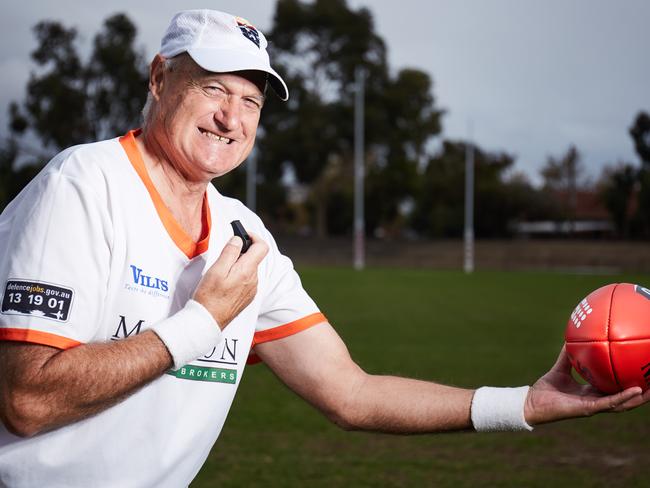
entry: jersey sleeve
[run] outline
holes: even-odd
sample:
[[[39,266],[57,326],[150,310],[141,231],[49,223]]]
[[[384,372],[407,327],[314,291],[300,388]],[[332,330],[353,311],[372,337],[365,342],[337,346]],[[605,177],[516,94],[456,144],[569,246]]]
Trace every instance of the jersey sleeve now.
[[[304,289],[290,259],[281,253],[270,233],[266,232],[267,240],[270,246],[266,271],[267,275],[267,281],[253,341],[253,347],[257,344],[279,339],[296,333],[327,320]]]
[[[66,349],[89,341],[93,338],[101,323],[102,309],[106,293],[110,263],[110,238],[111,228],[106,207],[101,205],[98,193],[79,180],[56,169],[49,171],[45,169],[17,198],[0,218],[0,282],[2,297],[0,313],[0,339],[36,343]]]

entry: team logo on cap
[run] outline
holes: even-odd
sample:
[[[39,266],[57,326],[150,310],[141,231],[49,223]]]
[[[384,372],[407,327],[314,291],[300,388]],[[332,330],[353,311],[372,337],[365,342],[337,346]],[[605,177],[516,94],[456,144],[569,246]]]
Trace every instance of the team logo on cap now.
[[[244,36],[252,42],[260,49],[260,45],[259,34],[255,27],[249,22],[241,17],[237,17],[236,19],[238,27]]]

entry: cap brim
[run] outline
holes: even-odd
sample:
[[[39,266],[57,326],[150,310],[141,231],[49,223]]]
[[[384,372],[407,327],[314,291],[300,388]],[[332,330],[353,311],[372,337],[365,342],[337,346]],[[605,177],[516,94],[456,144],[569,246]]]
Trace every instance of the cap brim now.
[[[270,85],[281,100],[287,101],[289,96],[288,89],[285,83],[275,70],[264,60],[247,52],[221,49],[215,49],[197,48],[186,51],[199,66],[208,71],[221,73],[248,70],[254,70],[266,72],[270,75],[268,79]]]

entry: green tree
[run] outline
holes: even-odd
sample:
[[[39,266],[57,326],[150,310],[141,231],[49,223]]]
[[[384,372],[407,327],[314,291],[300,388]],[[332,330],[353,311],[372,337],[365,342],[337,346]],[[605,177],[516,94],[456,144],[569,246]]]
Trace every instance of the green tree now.
[[[428,140],[440,131],[439,112],[435,110],[429,76],[417,70],[402,70],[393,80],[389,75],[384,42],[375,31],[371,14],[367,9],[351,10],[344,0],[317,0],[311,3],[304,3],[297,0],[280,0],[277,4],[273,28],[269,35],[273,59],[278,63],[291,88],[291,98],[286,105],[269,104],[262,119],[263,135],[260,141],[261,167],[267,180],[277,181],[284,168],[291,167],[299,183],[310,188],[309,206],[314,210],[317,232],[322,235],[329,231],[340,232],[351,229],[351,212],[339,212],[344,199],[351,199],[353,142],[353,112],[355,71],[359,66],[366,72],[365,95],[365,121],[366,157],[368,174],[366,213],[369,229],[395,219],[401,202],[413,191],[419,160],[424,159]]]
[[[578,190],[587,184],[584,174],[585,172],[581,157],[576,147],[571,145],[565,154],[559,158],[549,156],[546,163],[540,172],[543,179],[543,190],[548,194],[549,198],[556,199],[562,220],[567,221],[574,225],[577,207]]]
[[[642,110],[637,115],[633,124],[629,131],[634,143],[635,149],[640,159],[643,166],[650,166],[650,115]]]
[[[420,169],[427,156],[427,143],[441,131],[440,119],[442,112],[435,108],[435,101],[431,92],[432,84],[430,77],[425,73],[418,70],[404,69],[397,73],[395,79],[388,80],[383,96],[382,107],[389,123],[383,130],[383,137],[374,144],[375,153],[368,163],[367,190],[367,213],[366,217],[367,229],[372,230],[381,227],[390,234],[399,233],[408,220],[401,214],[405,203],[410,202],[417,191],[421,175]]]
[[[30,54],[36,66],[27,83],[24,101],[10,103],[10,136],[3,141],[0,151],[2,178],[0,185],[0,203],[4,207],[55,153],[68,146],[116,136],[138,126],[147,91],[147,70],[141,52],[134,47],[136,28],[125,14],[116,14],[106,19],[101,29],[94,38],[92,51],[86,63],[81,59],[76,45],[77,33],[76,28],[67,28],[57,22],[42,21],[33,28],[39,46]]]
[[[88,98],[86,111],[88,122],[94,122],[91,139],[101,139],[123,134],[128,130],[140,126],[141,113],[148,90],[148,66],[142,50],[135,47],[137,29],[125,14],[116,14],[106,19],[103,28],[94,38],[93,50],[86,68],[86,94]]]
[[[15,141],[9,140],[0,147],[0,209],[2,209],[8,204],[12,197],[12,190],[9,186],[9,182],[13,182],[14,168],[14,164],[17,154],[17,150]]]
[[[626,163],[620,163],[615,167],[607,167],[604,169],[600,184],[600,195],[608,211],[620,237],[626,238],[630,236],[631,214],[630,210],[632,197],[638,178],[638,170],[633,165]]]
[[[641,167],[638,174],[637,210],[633,220],[633,226],[639,234],[645,237],[650,236],[650,116],[645,112],[641,111],[637,116],[629,132],[633,140],[636,151],[641,163]]]
[[[638,185],[636,213],[633,219],[633,226],[636,231],[635,233],[646,238],[650,237],[650,168],[643,166],[638,172]]]
[[[11,115],[13,133],[19,135],[30,129],[48,151],[55,152],[72,145],[116,136],[138,125],[147,90],[147,70],[142,55],[134,46],[136,28],[124,14],[117,14],[108,18],[94,39],[93,48],[88,61],[84,63],[79,56],[76,45],[77,31],[73,28],[67,28],[56,22],[40,22],[33,28],[39,45],[31,55],[39,70],[32,73],[26,88],[26,99],[21,105],[12,104]]]
[[[475,177],[475,192],[474,219],[475,233],[477,237],[501,237],[510,234],[510,224],[515,220],[527,217],[535,217],[544,211],[532,186],[520,176],[508,180],[506,175],[515,163],[513,157],[504,153],[488,153],[474,145]],[[416,209],[413,216],[413,226],[418,232],[431,237],[460,237],[463,231],[464,221],[464,193],[466,142],[445,140],[439,154],[430,159],[424,172],[416,202]]]
[[[86,121],[85,109],[87,97],[85,92],[84,69],[74,44],[77,33],[75,29],[67,29],[57,22],[40,22],[33,29],[39,45],[31,54],[32,59],[37,65],[39,73],[32,72],[26,88],[25,101],[20,105],[16,104],[12,106],[12,128],[20,127],[24,130],[31,130],[40,140],[44,149],[53,153],[76,142],[88,141],[90,128]]]
[[[424,235],[431,237],[457,237],[462,235],[464,212],[464,176],[465,146],[464,142],[444,141],[441,152],[429,160],[420,182],[420,186],[416,198],[416,207],[412,219],[412,224],[415,230]]]
[[[332,172],[344,169],[339,163],[350,165],[352,142],[352,113],[354,73],[357,66],[362,65],[369,74],[368,93],[369,98],[383,86],[387,71],[383,41],[375,34],[370,13],[365,8],[355,11],[348,8],[344,0],[319,0],[308,4],[293,0],[281,0],[277,3],[273,28],[269,35],[271,55],[291,87],[291,98],[287,104],[269,104],[262,119],[263,135],[260,139],[260,166],[266,180],[278,181],[286,167],[291,167],[298,182],[311,187],[310,204],[314,209],[317,231],[321,236],[327,232],[327,211],[330,194],[335,191],[338,178],[332,178]]]

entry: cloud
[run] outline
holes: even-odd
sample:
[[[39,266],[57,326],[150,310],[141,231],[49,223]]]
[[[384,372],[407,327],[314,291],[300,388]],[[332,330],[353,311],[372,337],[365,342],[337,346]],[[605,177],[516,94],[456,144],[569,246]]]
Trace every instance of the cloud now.
[[[584,154],[589,170],[596,176],[604,162],[621,159],[637,161],[626,131],[640,109],[650,110],[647,83],[650,78],[650,66],[646,52],[650,37],[647,21],[650,16],[650,2],[639,0],[612,2],[608,0],[547,0],[543,2],[507,0],[430,1],[410,0],[347,0],[353,8],[367,7],[373,14],[377,31],[387,42],[390,63],[393,68],[414,67],[427,71],[433,78],[435,95],[440,106],[448,110],[444,120],[445,135],[452,138],[466,138],[468,121],[472,119],[477,143],[489,150],[503,150],[520,156],[516,166],[534,177],[548,154],[562,154],[572,142]],[[0,45],[0,65],[4,78],[0,83],[0,135],[6,132],[6,111],[10,99],[21,98],[31,64],[28,53],[36,46],[30,27],[43,18],[59,19],[69,26],[78,26],[86,48],[106,16],[125,11],[138,27],[138,41],[149,58],[156,53],[163,30],[174,13],[188,7],[186,2],[169,0],[132,2],[124,0],[105,1],[40,0],[14,4],[0,19],[3,41]],[[263,30],[271,26],[275,3],[250,0],[220,0],[212,6],[246,17]]]

